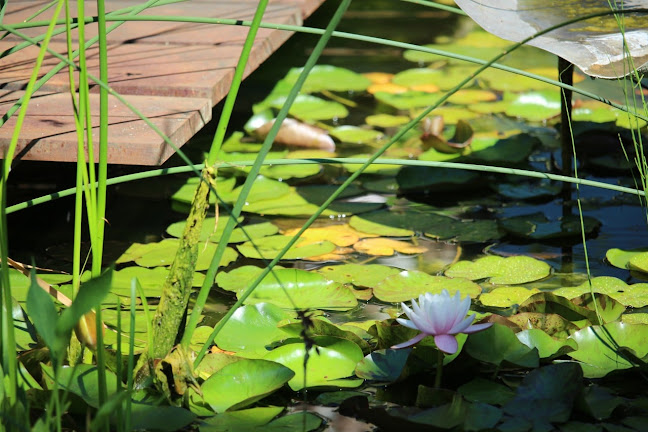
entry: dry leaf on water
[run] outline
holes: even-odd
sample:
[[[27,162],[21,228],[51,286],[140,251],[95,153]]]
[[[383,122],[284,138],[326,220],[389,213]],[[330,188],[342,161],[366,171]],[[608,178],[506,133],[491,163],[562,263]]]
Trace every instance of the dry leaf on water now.
[[[334,142],[327,132],[321,129],[298,121],[293,119],[287,118],[283,122],[273,142],[292,147],[297,147],[313,149],[319,149],[331,152],[334,152],[336,147]],[[254,134],[263,139],[267,136],[275,120],[266,123],[254,130]]]

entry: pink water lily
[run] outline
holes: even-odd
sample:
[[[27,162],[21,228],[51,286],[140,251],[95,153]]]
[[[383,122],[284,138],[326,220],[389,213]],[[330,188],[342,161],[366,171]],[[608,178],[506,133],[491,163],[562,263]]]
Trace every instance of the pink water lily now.
[[[471,303],[469,296],[462,300],[458,290],[452,298],[446,289],[435,295],[428,293],[419,296],[419,304],[413,298],[411,310],[406,304],[402,303],[403,310],[410,320],[400,318],[396,319],[400,324],[410,328],[420,330],[422,333],[407,341],[392,347],[394,349],[409,347],[419,342],[426,336],[434,336],[434,340],[438,349],[447,354],[455,354],[458,348],[458,343],[455,336],[461,333],[470,334],[489,328],[493,323],[471,325],[475,318],[474,314],[466,317]]]

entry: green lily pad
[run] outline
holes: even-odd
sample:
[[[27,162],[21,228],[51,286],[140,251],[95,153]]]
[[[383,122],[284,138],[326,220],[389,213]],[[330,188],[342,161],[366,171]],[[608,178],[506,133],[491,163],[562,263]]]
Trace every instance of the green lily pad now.
[[[238,294],[242,293],[263,271],[263,269],[252,265],[246,265],[232,270],[229,272],[218,272],[215,281],[221,289],[234,292]],[[274,271],[284,268],[280,266],[275,266],[272,271]]]
[[[298,95],[291,107],[289,113],[293,116],[302,120],[327,120],[347,117],[349,113],[345,106],[338,102],[325,100],[311,95]],[[287,98],[282,96],[271,101],[270,104],[274,109],[281,109],[286,102]]]
[[[621,321],[625,323],[632,324],[648,324],[648,313],[624,313],[621,317]]]
[[[648,353],[648,325],[640,324],[631,324],[616,322],[598,326],[586,327],[570,336],[578,343],[578,350],[568,354],[574,359],[580,362],[585,378],[600,378],[615,370],[626,369],[633,367],[632,363],[619,353],[618,346],[631,350],[638,358],[644,358]]]
[[[442,276],[432,276],[426,273],[415,270],[410,271],[403,271],[396,275],[388,277],[379,283],[374,288],[374,295],[381,301],[394,303],[407,301],[416,298],[425,293],[440,294],[445,288],[452,296],[458,290],[462,297],[469,296],[475,299],[481,292],[481,287],[473,282],[463,278],[450,278]]]
[[[147,268],[132,266],[113,272],[112,287],[110,292],[125,297],[131,297],[131,282],[133,278],[137,278],[147,297],[158,297],[161,295],[162,287],[168,275],[169,271],[166,267]],[[192,286],[197,287],[201,286],[204,280],[204,275],[196,272],[193,277]]]
[[[602,276],[591,279],[593,292],[605,294],[624,305],[637,308],[643,307],[648,305],[648,284],[643,283],[628,285],[623,281],[617,278]],[[571,298],[577,297],[590,292],[590,284],[586,282],[576,287],[567,287],[558,289],[552,292],[556,295],[572,299]]]
[[[175,258],[176,252],[180,244],[180,240],[176,239],[165,239],[158,243],[148,243],[149,250],[134,260],[139,266],[146,267],[170,266]],[[215,243],[207,242],[199,245],[199,253],[198,258],[195,262],[195,270],[199,271],[208,269],[217,247]],[[227,247],[219,265],[221,266],[227,266],[238,258],[238,255],[234,249]]]
[[[497,96],[492,91],[476,89],[463,89],[458,91],[449,98],[448,101],[454,104],[463,105],[469,105],[477,103],[496,100]]]
[[[535,312],[543,314],[550,314],[554,313],[559,315],[570,321],[579,321],[585,319],[593,323],[597,322],[598,319],[594,310],[579,306],[571,302],[567,299],[550,292],[540,292],[531,296],[520,305],[518,310],[522,312]]]
[[[398,110],[407,110],[415,108],[427,107],[434,104],[439,100],[440,96],[437,94],[419,91],[405,91],[407,92],[392,94],[394,93],[378,92],[374,94],[375,99]]]
[[[171,196],[171,200],[182,204],[191,205],[197,188],[200,181],[200,179],[196,177],[191,177]],[[219,194],[229,192],[236,185],[236,179],[232,178],[226,179],[219,176],[216,180],[216,187]],[[216,203],[216,198],[214,194],[209,194],[209,203],[213,205]]]
[[[542,330],[535,328],[520,331],[516,335],[519,341],[530,348],[536,348],[541,359],[558,357],[570,352],[577,350],[578,346],[573,339],[554,339]]]
[[[530,348],[520,342],[512,330],[505,326],[495,323],[493,326],[483,331],[470,335],[464,348],[467,353],[472,357],[480,361],[497,365],[507,362],[520,366],[533,368],[538,367],[539,361],[538,350],[534,348]]]
[[[239,253],[248,258],[263,259],[271,260],[275,258],[284,247],[288,244],[292,237],[280,235],[275,235],[258,239],[252,242],[246,242],[238,246]],[[306,258],[326,254],[332,252],[337,247],[329,241],[324,241],[313,243],[308,243],[303,240],[299,240],[283,255],[282,259],[290,260]]]
[[[275,349],[265,356],[265,359],[282,364],[293,370],[295,375],[288,383],[292,390],[298,391],[304,388],[334,387],[349,388],[357,387],[364,383],[362,379],[353,378],[356,365],[364,357],[361,349],[354,343],[347,340],[328,336],[313,337],[315,347],[309,351],[309,358],[304,372],[304,357],[306,353],[305,347],[302,342],[286,344]]]
[[[482,243],[498,239],[502,237],[502,233],[497,224],[497,221],[488,219],[474,220],[469,221],[452,219],[450,219],[446,225],[438,224],[429,227],[427,231],[424,233],[426,237],[431,237],[437,239],[451,239],[458,242],[466,243],[471,242]]]
[[[259,359],[244,359],[224,367],[210,377],[202,384],[201,389],[204,399],[216,413],[245,407],[261,399],[277,390],[294,377],[295,373],[287,367],[275,362]]]
[[[569,420],[575,400],[583,388],[582,374],[577,365],[570,363],[563,363],[545,366],[530,372],[524,379],[516,391],[516,396],[505,404],[503,408],[505,412],[513,416],[521,418],[532,424],[535,431],[546,430],[554,430],[552,422],[561,423]]]
[[[459,106],[441,106],[433,111],[433,114],[436,115],[442,116],[446,125],[452,125],[456,124],[460,120],[466,121],[471,119],[475,119],[479,117],[479,114],[472,111],[467,107]]]
[[[488,279],[491,284],[521,284],[536,281],[545,278],[551,274],[551,268],[548,264],[530,257],[522,256],[507,257],[507,258],[496,256],[486,256],[473,261],[460,261],[450,267],[444,274],[449,277],[463,277],[472,280]]]
[[[487,293],[482,293],[479,298],[479,301],[485,306],[506,308],[523,302],[532,295],[540,291],[536,289],[530,289],[523,287],[505,286],[507,287],[499,287]]]
[[[562,191],[562,186],[558,183],[553,184],[548,181],[543,180],[539,183],[498,183],[490,185],[492,189],[501,195],[507,198],[517,200],[550,198],[556,196]]]
[[[541,144],[540,140],[536,137],[523,133],[502,139],[484,138],[474,138],[471,145],[472,152],[466,156],[470,161],[478,163],[488,163],[510,165],[517,165],[526,162],[531,153]]]
[[[435,84],[443,78],[444,71],[440,69],[420,68],[413,68],[415,69],[410,69],[397,73],[392,79],[392,83],[408,87],[420,85]]]
[[[365,121],[367,125],[383,128],[387,128],[400,126],[405,124],[409,122],[410,118],[406,116],[399,115],[381,114],[376,114],[365,117]]]
[[[458,392],[468,401],[485,403],[495,405],[503,405],[515,395],[515,392],[505,385],[492,381],[477,377],[458,388]]]
[[[372,144],[380,140],[384,135],[380,132],[375,130],[362,128],[354,126],[340,126],[328,132],[330,135],[343,142],[357,144]]]
[[[478,183],[483,181],[478,173],[471,171],[411,166],[406,166],[399,171],[396,178],[402,191],[410,192],[423,190],[431,192],[447,193],[465,190],[474,190]]]
[[[276,199],[290,194],[291,188],[287,183],[267,178],[263,176],[258,176],[255,180],[246,199],[249,202],[256,203],[260,201],[271,199]],[[243,186],[240,186],[233,189],[229,192],[219,192],[220,198],[227,203],[233,204],[238,198]]]
[[[270,222],[262,222],[260,223],[248,224],[240,228],[235,228],[230,236],[229,243],[237,243],[272,235],[278,232],[278,227]],[[202,242],[208,240],[215,243],[218,243],[229,218],[229,216],[220,216],[216,224],[216,218],[210,217],[205,218],[201,231],[199,240]],[[179,221],[168,226],[166,230],[168,234],[178,238],[182,236],[186,221]]]
[[[353,91],[364,91],[372,83],[369,79],[359,74],[348,69],[329,65],[315,65],[309,72],[308,76],[301,89],[303,93],[313,93],[325,90],[342,92]],[[295,84],[299,76],[304,68],[292,68],[282,80],[291,85]]]
[[[511,103],[505,112],[508,116],[522,118],[529,121],[538,122],[547,120],[560,115],[560,105],[561,107],[560,93],[556,90],[548,90],[544,91],[530,92],[521,94],[514,100]]]
[[[172,432],[184,429],[197,418],[197,415],[186,409],[174,406],[158,405],[153,405],[141,403],[131,403],[131,415],[132,421],[131,426],[133,430],[153,430],[163,432]]]
[[[355,374],[359,377],[367,380],[383,382],[393,382],[398,380],[404,368],[411,351],[410,349],[402,350],[396,350],[388,349],[386,350],[376,350],[369,354],[362,360],[357,365],[355,369]]]
[[[247,305],[239,307],[223,327],[214,340],[217,346],[223,350],[236,352],[240,356],[250,358],[261,358],[270,351],[266,348],[274,342],[287,338],[289,334],[277,327],[278,322],[288,319],[293,316],[273,304],[263,303],[252,305]]]
[[[241,430],[248,431],[263,427],[284,410],[283,407],[270,406],[266,407],[257,407],[227,412],[220,413],[216,415],[202,420],[200,427],[200,432],[231,432]]]
[[[262,143],[255,143],[243,142],[242,139],[246,135],[242,132],[238,131],[233,133],[230,137],[225,140],[222,147],[222,151],[227,153],[230,152],[236,152],[257,153],[262,149]],[[270,113],[268,117],[271,119],[274,118],[270,111],[265,111]]]
[[[387,277],[400,273],[400,270],[396,268],[378,264],[370,264],[366,265],[358,264],[344,264],[342,265],[328,266],[317,269],[317,272],[329,279],[339,283],[345,284],[350,283],[357,287],[364,288],[372,288]]]
[[[581,227],[580,218],[574,215],[570,215],[559,220],[555,221],[550,220],[542,213],[533,213],[535,214],[523,215],[502,219],[499,221],[500,227],[512,235],[519,237],[536,240],[549,240],[562,238],[563,239],[575,237],[580,239],[581,235]],[[583,216],[583,220],[586,234],[591,234],[597,231],[602,223],[594,218],[587,216]]]
[[[371,349],[370,345],[360,336],[361,332],[359,328],[352,326],[345,326],[344,328],[340,325],[330,322],[326,317],[318,316],[311,319],[311,324],[308,331],[309,336],[331,336],[355,342],[365,353]],[[292,337],[301,337],[304,330],[304,326],[301,319],[291,319],[280,324],[279,328]]]
[[[610,264],[616,267],[624,269],[629,269],[644,272],[648,272],[648,248],[642,248],[631,250],[624,250],[616,248],[607,250],[606,254],[606,258]]]
[[[347,310],[357,306],[357,300],[349,288],[341,284],[328,280],[320,274],[297,269],[280,269],[266,276],[247,299],[245,303],[255,303],[268,302],[285,308],[309,309],[314,308],[336,310]]]

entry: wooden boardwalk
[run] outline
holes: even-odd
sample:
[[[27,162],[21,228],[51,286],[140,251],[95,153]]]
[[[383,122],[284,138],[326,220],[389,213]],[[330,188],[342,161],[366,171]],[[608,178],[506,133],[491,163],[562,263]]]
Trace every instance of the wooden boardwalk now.
[[[229,88],[248,28],[239,26],[176,23],[171,22],[127,22],[108,35],[109,85],[141,111],[179,147],[185,143],[211,119],[212,107],[226,96]],[[31,100],[14,159],[58,161],[75,161],[77,145],[67,68],[64,68],[41,88]],[[109,164],[160,165],[175,151],[141,120],[115,98],[111,97],[109,119]],[[189,0],[184,2],[152,8],[142,14],[194,16],[251,20],[258,2],[252,0]],[[39,48],[32,46],[0,59],[0,114],[4,115],[21,96],[30,76]],[[303,19],[315,10],[324,0],[270,0],[263,21],[281,24],[301,24]],[[260,28],[246,71],[246,77],[288,39],[292,33]],[[20,23],[46,5],[48,1],[14,1],[8,2],[4,23]],[[15,123],[15,115],[0,128],[0,159],[4,155],[12,136]],[[91,88],[91,107],[94,137],[98,137],[99,107],[98,86]],[[99,76],[98,47],[87,50],[89,74]],[[66,53],[65,34],[60,34],[51,41],[50,48],[61,53]],[[108,12],[142,3],[136,1],[107,1]],[[47,56],[41,70],[41,77],[60,62],[54,56]],[[0,40],[0,51],[7,51],[21,40],[11,36]],[[86,15],[96,15],[95,2],[86,2]],[[24,30],[27,35],[34,37],[44,32],[43,28]],[[87,25],[87,39],[96,34],[96,25]],[[41,20],[51,17],[50,11],[37,18]]]

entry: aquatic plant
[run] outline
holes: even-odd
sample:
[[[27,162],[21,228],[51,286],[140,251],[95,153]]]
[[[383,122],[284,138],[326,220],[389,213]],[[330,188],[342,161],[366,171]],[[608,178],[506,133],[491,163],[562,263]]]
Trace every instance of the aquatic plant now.
[[[452,298],[445,288],[440,294],[433,294],[427,293],[420,295],[418,305],[415,299],[411,300],[412,309],[404,303],[400,303],[409,320],[397,317],[397,322],[409,328],[420,330],[420,334],[405,342],[391,347],[395,349],[404,348],[414,345],[427,336],[433,336],[436,345],[439,350],[447,354],[453,354],[457,352],[458,346],[456,335],[461,333],[468,334],[475,333],[491,327],[493,323],[487,323],[471,325],[475,318],[474,314],[467,317],[471,302],[469,297],[462,299],[458,290]]]

